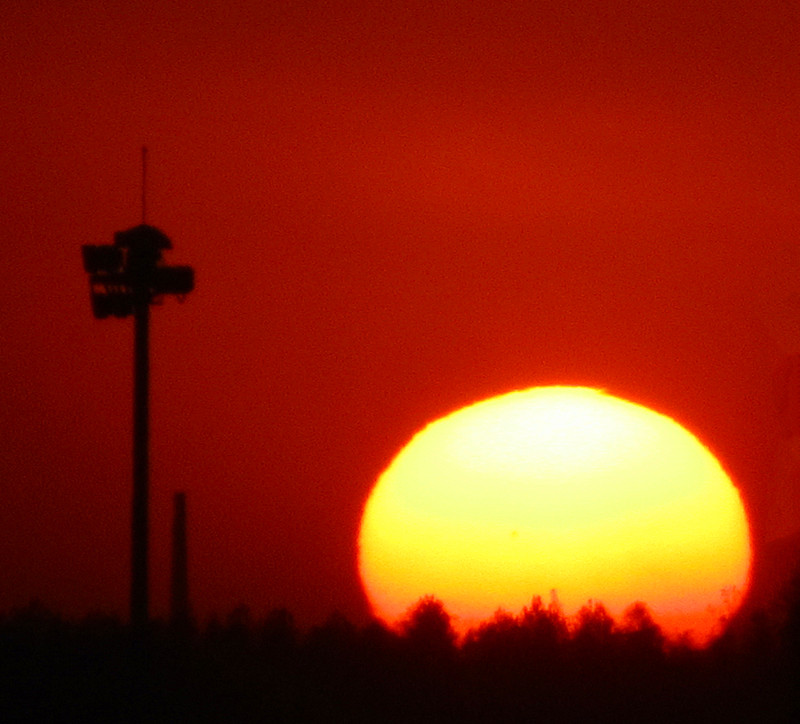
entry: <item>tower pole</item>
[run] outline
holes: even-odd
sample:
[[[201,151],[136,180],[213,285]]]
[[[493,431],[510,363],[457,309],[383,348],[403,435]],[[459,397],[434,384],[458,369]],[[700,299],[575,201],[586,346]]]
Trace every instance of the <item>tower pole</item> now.
[[[149,619],[148,568],[148,535],[149,531],[148,510],[149,484],[149,302],[147,287],[134,290],[134,307],[135,327],[134,350],[133,470],[131,578],[130,604],[131,622],[135,628],[145,628]]]

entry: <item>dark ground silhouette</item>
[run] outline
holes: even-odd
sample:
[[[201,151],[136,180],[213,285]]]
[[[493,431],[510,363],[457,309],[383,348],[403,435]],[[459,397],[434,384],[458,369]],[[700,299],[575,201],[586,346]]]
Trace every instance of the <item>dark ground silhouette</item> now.
[[[153,623],[143,640],[114,617],[96,616],[69,622],[35,604],[0,617],[0,720],[9,721],[433,722],[583,722],[658,721],[693,722],[786,722],[800,720],[796,688],[800,659],[800,577],[778,607],[734,621],[727,633],[705,650],[665,639],[643,604],[633,606],[616,622],[600,603],[590,603],[571,621],[536,598],[519,616],[502,613],[458,641],[442,604],[432,597],[421,599],[396,630],[375,622],[359,628],[338,614],[308,632],[299,631],[289,611],[277,610],[256,621],[245,606],[202,627]]]

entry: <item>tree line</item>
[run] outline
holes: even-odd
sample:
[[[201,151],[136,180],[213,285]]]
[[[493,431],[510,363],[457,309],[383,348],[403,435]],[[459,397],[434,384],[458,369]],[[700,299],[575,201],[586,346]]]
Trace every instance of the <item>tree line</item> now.
[[[705,649],[693,648],[689,639],[667,640],[643,603],[634,604],[617,622],[600,603],[590,602],[575,616],[567,619],[556,603],[545,604],[537,597],[518,616],[499,611],[493,618],[459,639],[444,605],[432,596],[421,599],[398,626],[390,628],[376,620],[359,627],[336,613],[323,624],[301,632],[289,611],[280,608],[258,619],[244,606],[205,624],[155,622],[142,636],[114,617],[97,615],[71,622],[35,604],[0,615],[0,721],[262,721],[277,722],[576,721],[798,721],[800,712],[796,690],[800,665],[800,590],[796,583],[793,598],[787,598],[779,616],[753,612],[733,621],[724,634]]]

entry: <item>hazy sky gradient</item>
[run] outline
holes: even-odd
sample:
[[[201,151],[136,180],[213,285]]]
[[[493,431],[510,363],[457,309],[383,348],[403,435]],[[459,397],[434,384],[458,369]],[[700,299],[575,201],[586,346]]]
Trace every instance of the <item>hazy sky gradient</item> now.
[[[334,3],[209,2],[191,12],[181,2],[4,2],[0,77],[3,81],[0,214],[7,232],[0,246],[0,487],[0,609],[36,597],[64,611],[127,610],[132,323],[92,319],[79,245],[112,242],[112,233],[140,222],[140,146],[150,147],[148,218],[175,242],[167,261],[194,265],[198,288],[182,306],[171,300],[152,314],[152,560],[155,609],[165,610],[172,491],[188,491],[192,593],[200,614],[246,602],[258,611],[285,604],[303,621],[318,620],[335,608],[356,617],[367,611],[355,570],[355,537],[362,507],[374,479],[413,432],[437,416],[484,397],[538,384],[575,383],[596,386],[672,415],[708,443],[740,485],[760,542],[800,528],[800,491],[785,450],[776,403],[776,371],[788,355],[800,352],[799,180],[800,176],[800,12],[785,2],[649,3],[480,2]]]

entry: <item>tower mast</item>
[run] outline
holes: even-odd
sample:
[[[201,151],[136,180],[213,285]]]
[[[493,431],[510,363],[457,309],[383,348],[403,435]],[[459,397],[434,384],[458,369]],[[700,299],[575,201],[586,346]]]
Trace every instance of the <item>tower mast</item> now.
[[[102,319],[113,315],[121,318],[134,315],[133,449],[133,487],[132,491],[130,619],[134,628],[143,629],[149,620],[148,550],[149,528],[148,514],[149,486],[149,329],[150,306],[156,298],[166,295],[185,295],[194,289],[194,270],[188,266],[168,266],[163,263],[162,252],[173,247],[170,239],[158,229],[146,224],[146,162],[147,148],[142,147],[142,225],[114,234],[114,243],[106,245],[83,245],[82,250],[84,269],[89,275],[90,297],[94,317]]]

